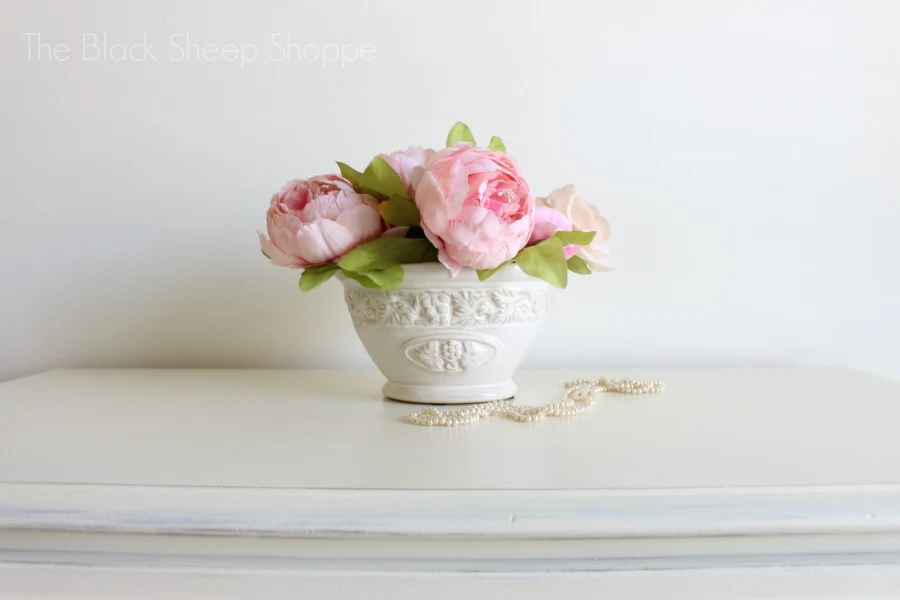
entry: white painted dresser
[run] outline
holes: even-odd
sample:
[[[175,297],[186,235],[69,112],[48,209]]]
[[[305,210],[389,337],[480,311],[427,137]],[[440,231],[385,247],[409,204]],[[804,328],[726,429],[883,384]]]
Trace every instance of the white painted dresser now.
[[[640,599],[655,598],[900,598],[900,383],[844,369],[726,370],[661,370],[524,371],[518,378],[521,403],[543,403],[557,397],[566,378],[601,375],[662,378],[669,387],[660,396],[601,396],[591,414],[530,424],[491,419],[458,429],[415,427],[401,419],[417,407],[381,400],[380,378],[375,372],[204,370],[59,370],[0,384],[0,599],[73,598],[369,599],[580,598]]]

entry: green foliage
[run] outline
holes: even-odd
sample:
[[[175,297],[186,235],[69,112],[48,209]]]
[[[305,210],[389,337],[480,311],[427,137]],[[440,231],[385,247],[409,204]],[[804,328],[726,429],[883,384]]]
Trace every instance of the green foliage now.
[[[383,269],[375,269],[362,273],[341,269],[343,274],[347,277],[356,281],[364,287],[374,289],[396,289],[402,284],[404,274],[402,266],[398,265],[394,265]]]
[[[332,264],[318,266],[305,268],[302,273],[299,282],[300,289],[305,292],[314,289],[327,281],[336,274],[339,266]]]
[[[564,253],[562,241],[556,237],[551,237],[533,246],[527,247],[520,251],[515,260],[516,264],[527,274],[544,280],[558,288],[565,288],[567,284],[567,264]]]
[[[341,176],[350,181],[354,188],[355,189],[359,187],[359,181],[362,173],[354,169],[348,165],[340,161],[336,161],[340,170]]]
[[[408,192],[399,175],[381,156],[375,156],[358,179],[358,183],[354,183],[354,187],[359,191],[373,195],[384,201],[396,195],[402,198],[408,198]]]
[[[462,122],[458,122],[454,124],[449,133],[446,142],[446,146],[449,147],[459,142],[467,142],[476,145],[474,137],[468,125]]]
[[[488,145],[488,149],[499,152],[506,153],[506,148],[501,138],[497,136],[493,136]]]
[[[568,270],[576,274],[587,275],[591,274],[592,272],[587,264],[583,259],[576,255],[575,255],[567,260],[567,264]]]
[[[510,263],[512,261],[507,261],[494,268],[486,269],[480,269],[476,271],[479,281],[485,281],[495,274],[498,271]]]
[[[364,287],[374,289],[380,289],[378,285],[367,276],[350,271],[348,271],[341,269],[342,274],[346,277],[354,280],[361,284]]]
[[[421,217],[418,209],[413,201],[407,198],[393,195],[390,199],[379,204],[379,210],[383,219],[389,224],[395,226],[419,226],[421,223]]]
[[[339,268],[357,273],[365,273],[371,270],[384,269],[397,265],[414,263],[429,262],[436,260],[437,249],[426,239],[420,238],[400,238],[382,237],[360,245],[356,247],[344,256],[338,263]]]
[[[582,246],[589,245],[593,240],[597,233],[593,231],[557,231],[553,237],[559,239],[563,245],[570,245],[572,244]]]
[[[340,270],[345,276],[356,281],[365,287],[373,289],[395,289],[401,285],[404,274],[402,264],[431,261],[436,259],[436,249],[424,238],[379,238],[355,247],[337,263],[307,268],[303,270],[299,283],[300,289],[304,291],[312,290],[328,280]]]

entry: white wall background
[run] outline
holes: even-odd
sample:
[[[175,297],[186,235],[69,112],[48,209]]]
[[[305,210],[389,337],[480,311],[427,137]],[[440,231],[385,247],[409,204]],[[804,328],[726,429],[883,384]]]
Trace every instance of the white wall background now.
[[[900,378],[900,53],[900,1],[601,1],[424,0],[123,1],[3,1],[0,5],[0,203],[0,380],[56,366],[222,366],[320,367],[368,365],[335,282],[307,296],[296,290],[297,272],[272,267],[260,256],[255,230],[262,227],[269,195],[287,179],[330,171],[336,159],[363,166],[374,154],[414,143],[440,145],[451,123],[465,119],[481,139],[501,134],[538,193],[571,182],[610,217],[618,271],[575,280],[555,297],[551,315],[527,361],[534,366],[839,364]],[[199,43],[252,43],[268,54],[271,34],[281,32],[304,44],[373,44],[376,60],[339,66],[259,59],[251,64],[170,61],[169,34],[186,33]],[[105,32],[111,42],[155,42],[157,60],[144,62],[83,61],[80,35]],[[44,43],[70,45],[70,61],[28,60],[26,32],[40,32]]]

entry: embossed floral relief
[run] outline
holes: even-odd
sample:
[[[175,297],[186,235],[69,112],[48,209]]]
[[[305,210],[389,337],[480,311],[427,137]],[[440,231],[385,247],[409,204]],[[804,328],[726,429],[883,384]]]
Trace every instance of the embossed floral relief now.
[[[489,362],[496,353],[495,348],[488,344],[473,340],[467,340],[446,339],[444,340],[430,340],[410,345],[406,351],[406,357],[415,364],[428,370],[439,372],[455,372],[473,370]]]
[[[410,326],[433,326],[472,327],[535,322],[541,319],[549,306],[550,295],[549,288],[530,288],[434,290],[410,291],[389,291],[346,288],[345,297],[355,325]]]

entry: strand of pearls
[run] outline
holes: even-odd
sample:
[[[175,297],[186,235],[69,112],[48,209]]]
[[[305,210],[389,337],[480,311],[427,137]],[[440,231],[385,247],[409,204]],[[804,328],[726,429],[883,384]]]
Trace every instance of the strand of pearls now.
[[[564,383],[565,392],[561,401],[540,405],[517,405],[505,400],[494,401],[473,405],[460,409],[444,411],[431,407],[417,411],[406,417],[407,422],[414,425],[451,427],[471,424],[483,418],[497,416],[520,422],[536,422],[548,417],[564,417],[577,415],[590,411],[594,404],[593,394],[598,393],[643,394],[661,393],[666,385],[658,380],[613,379],[602,377],[595,380],[581,378]]]

